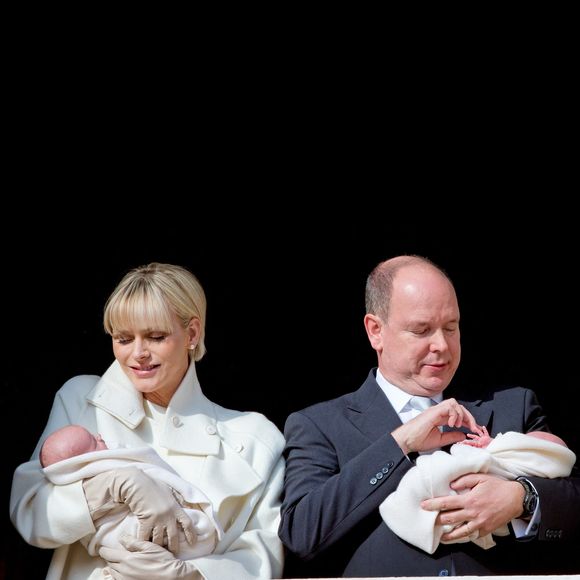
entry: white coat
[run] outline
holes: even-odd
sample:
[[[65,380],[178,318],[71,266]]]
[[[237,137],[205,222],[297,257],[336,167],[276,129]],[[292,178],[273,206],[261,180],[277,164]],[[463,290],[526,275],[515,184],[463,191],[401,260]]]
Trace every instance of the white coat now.
[[[280,499],[284,475],[283,436],[274,424],[259,413],[229,410],[211,402],[202,393],[193,362],[166,410],[162,427],[146,419],[142,397],[115,361],[102,377],[84,375],[70,378],[56,394],[47,425],[30,461],[19,466],[14,473],[10,505],[11,520],[27,543],[37,547],[55,549],[47,577],[51,580],[82,580],[102,578],[105,561],[89,555],[79,540],[95,531],[80,482],[55,486],[44,477],[38,459],[40,447],[49,434],[68,424],[79,424],[107,439],[129,446],[150,445],[186,480],[199,487],[209,498],[224,532],[212,555],[197,558],[194,562],[202,577],[210,580],[264,578],[276,578],[282,575],[283,549],[277,534],[280,518]]]

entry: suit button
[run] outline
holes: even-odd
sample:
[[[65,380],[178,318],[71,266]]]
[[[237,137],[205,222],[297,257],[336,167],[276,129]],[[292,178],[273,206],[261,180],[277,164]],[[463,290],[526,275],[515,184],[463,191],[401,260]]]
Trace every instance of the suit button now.
[[[234,448],[235,451],[239,453],[243,450],[243,445],[241,443],[237,443]]]
[[[388,467],[384,467],[383,469],[382,467],[382,472],[383,474],[387,474],[389,472],[389,468]]]
[[[391,469],[389,468],[393,467],[394,463],[393,461],[389,461],[387,464],[387,468]]]
[[[373,485],[375,485],[376,484],[378,480],[374,477],[373,476],[370,480],[370,484]]]
[[[174,416],[172,420],[173,425],[176,427],[181,427],[183,424],[179,417],[178,416]]]
[[[206,432],[210,435],[214,435],[216,434],[216,430],[215,426],[211,425],[207,425],[206,428]]]
[[[449,576],[449,571],[447,569],[443,569],[439,571],[438,576]]]
[[[383,478],[383,474],[382,472],[378,472],[375,477],[379,480]]]

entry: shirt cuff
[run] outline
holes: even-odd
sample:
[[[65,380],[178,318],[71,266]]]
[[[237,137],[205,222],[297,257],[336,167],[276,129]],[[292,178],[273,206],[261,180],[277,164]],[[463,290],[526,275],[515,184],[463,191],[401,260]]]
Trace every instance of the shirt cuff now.
[[[523,541],[530,540],[536,537],[539,529],[541,519],[540,502],[538,499],[538,503],[533,515],[529,521],[521,519],[515,519],[511,521],[512,528],[514,532],[516,539]]]

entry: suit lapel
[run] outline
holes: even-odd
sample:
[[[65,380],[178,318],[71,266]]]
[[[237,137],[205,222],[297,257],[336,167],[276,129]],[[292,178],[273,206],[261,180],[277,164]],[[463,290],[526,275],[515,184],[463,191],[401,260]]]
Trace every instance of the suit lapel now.
[[[383,436],[387,430],[392,430],[402,424],[398,415],[391,405],[386,396],[376,381],[372,370],[361,387],[346,399],[347,413],[350,420],[369,440],[374,441]],[[457,397],[457,401],[469,410],[479,425],[489,427],[492,419],[492,402],[481,399],[469,400]],[[461,431],[468,432],[463,427]]]
[[[347,415],[356,428],[372,441],[376,440],[385,435],[385,433],[401,425],[400,419],[388,400],[386,396],[375,380],[372,370],[360,389],[347,398]]]
[[[492,414],[492,404],[488,401],[483,401],[482,399],[468,400],[457,398],[458,402],[464,406],[474,417],[478,425],[489,427],[490,425]],[[467,429],[461,429],[462,431],[467,432]]]

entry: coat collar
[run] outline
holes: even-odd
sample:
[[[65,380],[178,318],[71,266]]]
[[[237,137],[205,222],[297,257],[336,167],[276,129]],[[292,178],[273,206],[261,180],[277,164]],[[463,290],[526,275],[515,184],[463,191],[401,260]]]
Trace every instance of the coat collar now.
[[[191,362],[186,374],[166,409],[164,424],[160,434],[160,445],[170,450],[192,455],[218,455],[220,446],[215,409],[213,405],[203,394],[196,374],[195,363]],[[142,394],[136,389],[120,367],[119,363],[115,361],[87,395],[88,401],[114,417],[133,430],[139,426],[145,417]]]

